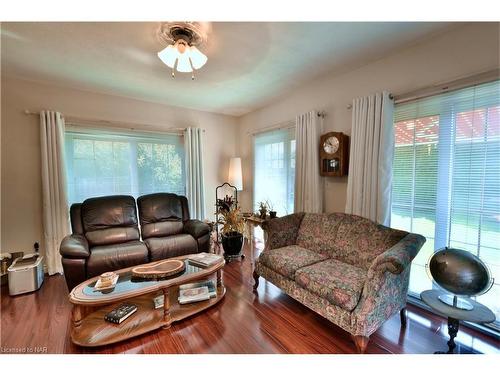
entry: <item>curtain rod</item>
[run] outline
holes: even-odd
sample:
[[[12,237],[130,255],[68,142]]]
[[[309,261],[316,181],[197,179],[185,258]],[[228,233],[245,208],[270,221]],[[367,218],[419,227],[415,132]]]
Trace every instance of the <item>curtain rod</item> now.
[[[252,131],[247,131],[248,136],[249,135],[254,135],[268,131],[284,129],[288,129],[294,127],[295,125],[295,120],[288,120],[282,122]],[[327,115],[325,111],[318,111],[317,114],[318,117],[325,118],[326,116]]]
[[[439,94],[470,87],[476,85],[494,81],[500,79],[500,69],[497,68],[492,70],[486,71],[470,76],[462,77],[451,81],[440,83],[415,90],[407,93],[395,96],[395,102],[397,104],[415,100]]]
[[[66,116],[62,115],[68,124],[79,125],[107,125],[113,128],[119,128],[136,131],[149,131],[143,127],[157,128],[157,130],[158,125],[139,123],[130,123],[118,121],[105,120],[86,118],[74,116]],[[171,132],[172,133],[178,133],[183,132],[187,128],[168,128],[163,130],[161,129],[154,131],[165,133]],[[39,116],[41,112],[27,110],[24,110],[24,114],[29,115],[35,115]],[[205,132],[205,129],[202,130]]]
[[[394,96],[391,92],[389,95],[389,99],[393,100],[394,98]],[[348,106],[347,104],[347,109],[352,109],[352,106],[354,105],[350,104]]]
[[[394,95],[390,94],[390,98],[394,99],[394,103],[398,104],[420,99],[439,94],[461,89],[484,83],[491,82],[500,79],[500,68],[494,68],[496,69],[486,71],[476,74],[459,78],[454,80],[440,83],[420,88],[406,93]],[[346,107],[351,110],[352,104],[350,104]]]

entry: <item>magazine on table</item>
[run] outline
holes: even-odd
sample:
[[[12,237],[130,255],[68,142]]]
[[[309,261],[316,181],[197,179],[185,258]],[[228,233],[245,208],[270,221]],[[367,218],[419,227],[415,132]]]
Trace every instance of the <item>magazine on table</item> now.
[[[208,267],[217,263],[221,260],[222,256],[221,255],[206,253],[198,253],[200,254],[195,254],[189,257],[189,263],[196,266],[204,267]]]
[[[179,303],[181,303],[180,292],[183,291],[203,287],[208,287],[208,294],[209,298],[214,298],[217,296],[217,292],[216,285],[214,280],[204,280],[202,281],[186,284],[179,286]],[[154,308],[157,309],[162,308],[164,304],[164,295],[159,295],[153,299],[154,304]],[[201,299],[204,300],[206,299]],[[194,302],[196,301],[191,301]]]
[[[210,298],[213,298],[217,296],[217,292],[216,287],[214,280],[203,280],[205,281],[196,282],[188,284],[181,285],[178,290],[184,290],[206,286],[208,289],[209,294]]]
[[[208,287],[204,286],[203,287],[187,289],[185,290],[179,290],[179,296],[178,298],[179,304],[185,304],[189,303],[202,301],[209,300],[210,298]]]

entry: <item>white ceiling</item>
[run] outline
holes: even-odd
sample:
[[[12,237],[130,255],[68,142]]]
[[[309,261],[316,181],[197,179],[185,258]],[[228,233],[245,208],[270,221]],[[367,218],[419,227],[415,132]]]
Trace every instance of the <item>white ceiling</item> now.
[[[2,74],[30,80],[43,81],[74,88],[135,98],[147,101],[239,116],[264,106],[304,83],[326,73],[349,69],[379,58],[407,45],[453,26],[449,23],[393,23],[301,22],[289,23],[265,22],[213,23],[208,43],[200,48],[208,57],[208,62],[197,74],[196,81],[191,81],[189,74],[177,73],[175,79],[171,79],[171,71],[155,55],[162,48],[156,38],[157,23],[120,22],[86,23],[1,23],[1,52]]]

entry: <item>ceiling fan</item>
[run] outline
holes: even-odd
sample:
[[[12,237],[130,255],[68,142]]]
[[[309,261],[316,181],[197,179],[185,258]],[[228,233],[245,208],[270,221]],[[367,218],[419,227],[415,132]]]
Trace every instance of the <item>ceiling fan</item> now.
[[[175,71],[186,73],[192,72],[192,79],[195,80],[195,70],[198,70],[205,65],[208,59],[197,47],[206,43],[208,34],[210,30],[210,23],[206,22],[162,22],[158,31],[157,35],[161,43],[167,46],[162,51],[158,52],[158,56],[162,62],[172,69],[172,77],[175,78]]]

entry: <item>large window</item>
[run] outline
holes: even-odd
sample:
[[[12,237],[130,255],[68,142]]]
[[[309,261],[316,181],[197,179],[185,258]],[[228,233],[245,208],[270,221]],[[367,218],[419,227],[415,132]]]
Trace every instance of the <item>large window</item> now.
[[[496,81],[395,106],[395,151],[391,226],[425,235],[427,241],[413,263],[410,284],[410,293],[418,296],[421,291],[434,287],[427,273],[425,266],[433,252],[446,246],[464,249],[480,257],[488,266],[495,280],[492,290],[482,296],[477,297],[478,301],[490,307],[500,320],[500,97],[500,83]],[[499,320],[494,325],[499,328]]]
[[[87,198],[106,195],[124,194],[136,197],[145,194],[157,192],[168,192],[185,195],[184,162],[184,153],[181,136],[173,135],[133,134],[102,132],[90,130],[79,130],[75,129],[67,130],[65,137],[68,192],[69,203],[81,202]]]
[[[255,135],[254,142],[254,209],[258,209],[257,204],[262,201],[268,201],[280,217],[288,214],[293,213],[294,201],[295,165],[295,133],[294,128],[290,128],[262,133]]]

